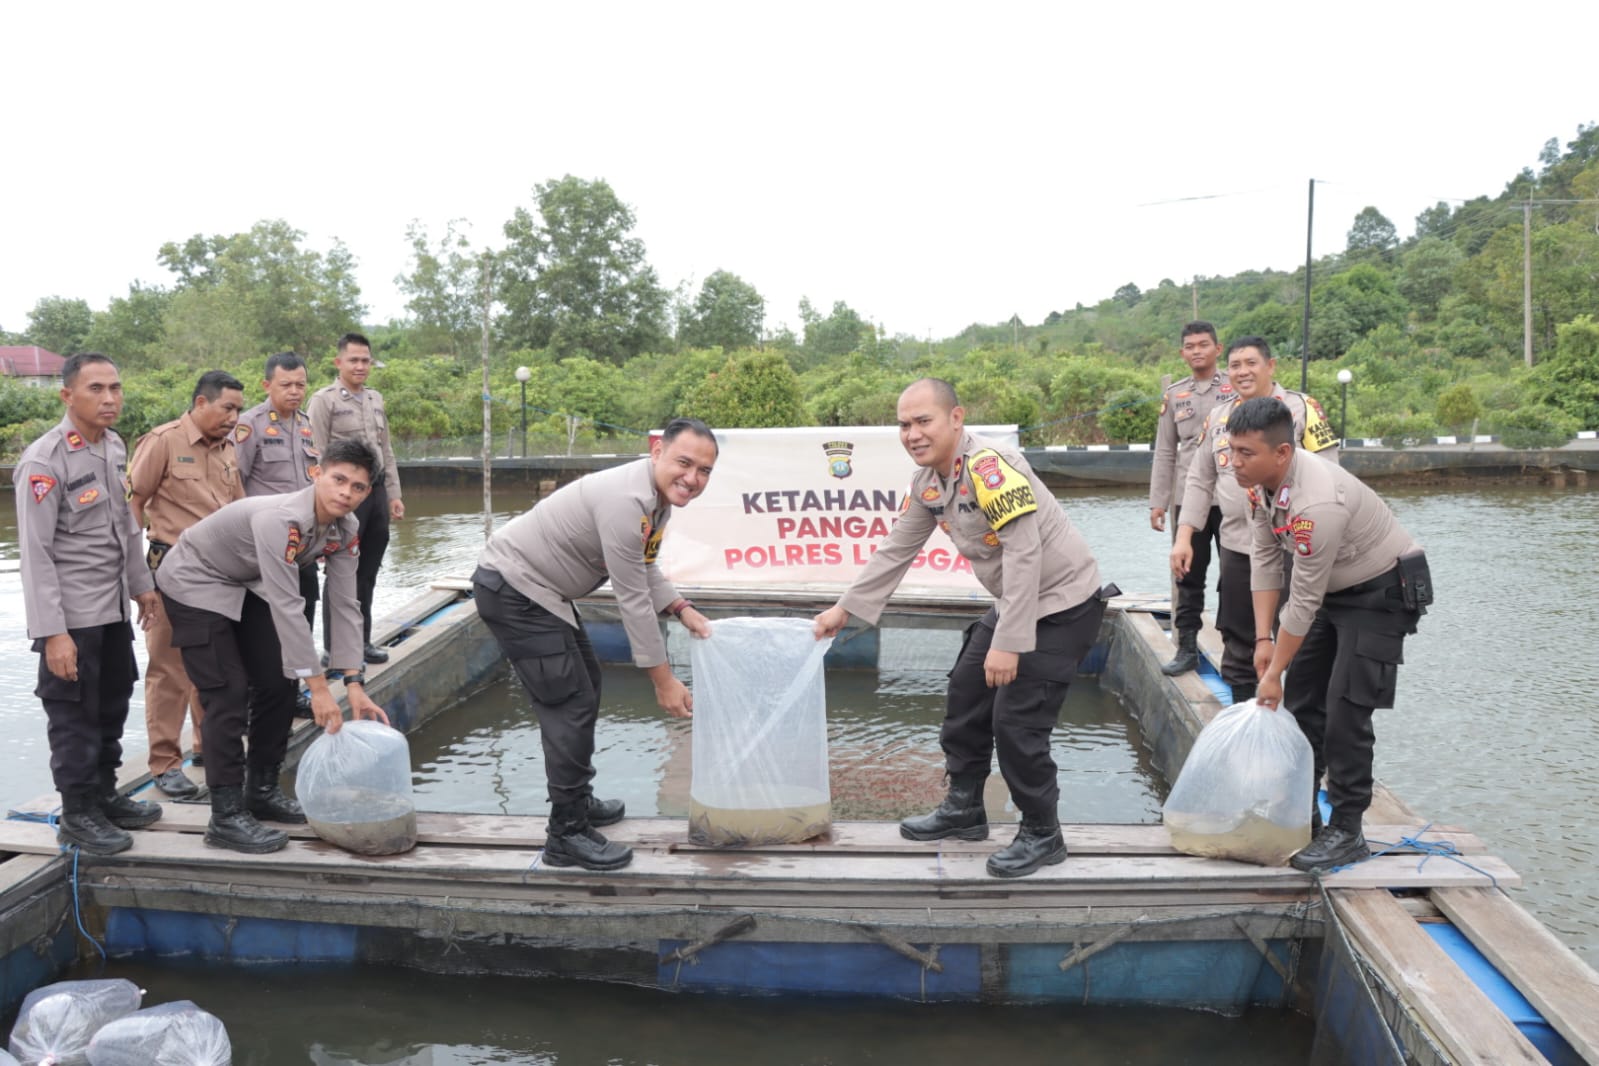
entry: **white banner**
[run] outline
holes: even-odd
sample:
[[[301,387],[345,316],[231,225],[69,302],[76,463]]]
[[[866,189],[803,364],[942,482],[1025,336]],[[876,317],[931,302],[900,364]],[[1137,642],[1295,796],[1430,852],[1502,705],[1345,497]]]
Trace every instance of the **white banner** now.
[[[775,588],[840,590],[854,580],[901,511],[915,467],[900,442],[896,426],[875,427],[718,430],[720,453],[707,490],[687,507],[674,510],[659,560],[665,572],[679,588]],[[943,532],[936,529],[901,584],[901,592],[948,596],[952,591],[987,599],[966,561]],[[1016,445],[1016,426],[969,427],[984,437]]]

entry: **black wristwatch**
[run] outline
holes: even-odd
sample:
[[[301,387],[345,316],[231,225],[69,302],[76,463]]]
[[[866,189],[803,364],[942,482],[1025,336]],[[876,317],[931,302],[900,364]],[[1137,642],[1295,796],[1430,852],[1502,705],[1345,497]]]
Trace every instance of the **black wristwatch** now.
[[[364,671],[354,674],[342,675],[342,680],[346,687],[352,684],[359,684],[363,686],[366,684],[366,677]]]

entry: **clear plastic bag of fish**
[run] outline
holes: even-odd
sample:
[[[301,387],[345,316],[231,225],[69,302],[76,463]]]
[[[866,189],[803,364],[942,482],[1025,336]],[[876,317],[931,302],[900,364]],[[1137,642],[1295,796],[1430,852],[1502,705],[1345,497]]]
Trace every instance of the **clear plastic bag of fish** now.
[[[412,790],[411,758],[405,735],[374,720],[345,722],[338,732],[318,737],[307,750],[296,771],[296,794],[310,825],[320,838],[355,854],[386,855],[408,851],[417,843],[417,826]]]
[[[168,1003],[135,1012],[109,1022],[96,1033],[88,1045],[87,1058],[89,1066],[231,1066],[231,1044],[222,1021],[189,1000]]]
[[[1291,713],[1261,707],[1252,699],[1224,709],[1200,732],[1162,810],[1173,848],[1191,855],[1238,860],[1266,866],[1281,865],[1310,842],[1313,752]]]
[[[710,639],[690,641],[694,704],[689,840],[700,845],[731,847],[798,842],[831,830],[831,814],[823,658],[832,640],[816,640],[809,619],[735,618],[713,622]]]
[[[22,1066],[86,1066],[88,1045],[93,1037],[105,1024],[138,1010],[143,994],[136,984],[121,978],[60,982],[36,988],[24,998],[9,1039],[9,1050]]]
[[[0,1050],[0,1066],[20,1066],[16,1059],[4,1050]]]

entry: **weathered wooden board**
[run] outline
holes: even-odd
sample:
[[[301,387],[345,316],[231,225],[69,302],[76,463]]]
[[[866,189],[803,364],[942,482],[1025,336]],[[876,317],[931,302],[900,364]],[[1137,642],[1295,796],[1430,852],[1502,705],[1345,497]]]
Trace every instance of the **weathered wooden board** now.
[[[1599,1061],[1599,975],[1526,910],[1494,888],[1451,888],[1435,890],[1430,896],[1440,909],[1531,1003],[1588,1063]]]
[[[1334,890],[1331,895],[1339,918],[1393,989],[1399,990],[1439,1043],[1459,1064],[1547,1066],[1547,1061],[1510,1021],[1387,892]]]

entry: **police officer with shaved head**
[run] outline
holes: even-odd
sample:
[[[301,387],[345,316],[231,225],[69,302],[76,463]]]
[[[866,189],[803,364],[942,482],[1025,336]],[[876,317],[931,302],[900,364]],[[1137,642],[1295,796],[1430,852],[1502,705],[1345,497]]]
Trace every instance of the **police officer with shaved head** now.
[[[1295,446],[1299,435],[1290,409],[1272,396],[1247,400],[1232,413],[1228,425],[1236,481],[1247,488],[1252,547],[1251,579],[1257,640],[1253,663],[1258,675],[1257,701],[1267,707],[1287,706],[1315,752],[1315,782],[1325,773],[1332,814],[1326,825],[1320,825],[1319,805],[1310,797],[1317,832],[1310,844],[1289,860],[1298,870],[1326,870],[1367,857],[1361,821],[1372,800],[1375,708],[1393,708],[1404,642],[1433,598],[1431,579],[1422,549],[1396,519],[1384,501],[1352,474]],[[1294,559],[1284,603],[1284,556]],[[1268,635],[1280,604],[1281,618],[1275,641]]]
[[[941,740],[949,779],[948,796],[934,812],[901,822],[901,835],[914,840],[987,839],[989,828],[982,792],[994,755],[1022,819],[1013,843],[988,858],[987,871],[995,877],[1021,877],[1068,857],[1058,815],[1058,771],[1051,752],[1051,735],[1071,681],[1096,640],[1112,585],[1101,590],[1096,562],[1085,541],[1019,452],[968,432],[953,386],[939,379],[921,379],[903,391],[898,403],[899,438],[919,470],[914,475],[904,511],[858,578],[834,606],[814,619],[818,639],[836,634],[852,614],[875,625],[890,596],[936,527],[948,534],[997,604],[971,626],[950,676]]]
[[[122,753],[121,739],[137,674],[129,599],[137,603],[138,623],[147,630],[161,610],[151,573],[141,551],[141,534],[126,500],[126,450],[121,438],[111,427],[122,413],[123,391],[117,366],[103,354],[87,353],[70,356],[63,365],[61,397],[67,409],[62,420],[26,448],[13,473],[27,633],[40,657],[36,690],[46,713],[52,775],[63,804],[57,840],[93,854],[114,854],[133,845],[125,829],[146,826],[161,817],[161,806],[121,796],[115,783]]]

